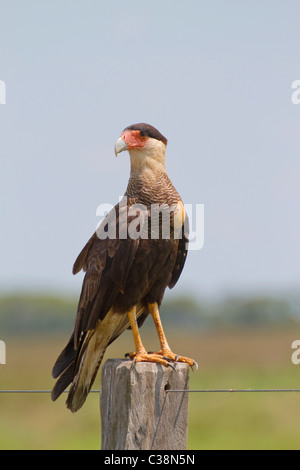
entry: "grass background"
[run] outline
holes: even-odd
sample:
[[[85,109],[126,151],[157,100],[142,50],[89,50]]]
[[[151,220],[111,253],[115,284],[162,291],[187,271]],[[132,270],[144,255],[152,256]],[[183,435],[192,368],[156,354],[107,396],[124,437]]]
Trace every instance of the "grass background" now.
[[[169,330],[167,335],[173,351],[195,358],[199,365],[199,371],[190,373],[190,388],[300,388],[300,368],[291,363],[291,343],[300,337],[299,327],[286,326],[245,329],[223,329],[204,332],[200,330],[191,332],[179,329]],[[189,415],[188,448],[193,450],[200,449],[299,449],[300,394],[211,394],[194,393],[189,395]],[[0,449],[67,449],[99,449],[101,445],[99,394],[90,394],[85,406],[74,416],[65,407],[65,395],[53,404],[49,395],[14,395],[0,394]],[[68,336],[55,334],[18,337],[14,335],[4,338],[7,348],[7,365],[0,365],[0,389],[51,389],[53,385],[51,374],[52,365]],[[133,349],[131,333],[126,331],[108,350],[104,359],[111,357],[123,357],[124,353]],[[155,333],[152,328],[146,327],[141,330],[145,345],[150,350],[157,346]],[[93,388],[100,389],[100,375]]]

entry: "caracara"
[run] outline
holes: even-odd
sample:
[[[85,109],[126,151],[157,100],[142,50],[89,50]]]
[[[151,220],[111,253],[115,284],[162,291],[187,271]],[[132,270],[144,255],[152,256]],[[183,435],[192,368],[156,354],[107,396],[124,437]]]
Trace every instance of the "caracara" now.
[[[107,347],[123,332],[128,328],[132,330],[136,351],[128,355],[135,362],[153,362],[168,366],[175,362],[185,362],[191,366],[196,365],[195,360],[172,353],[167,341],[160,320],[159,310],[166,287],[172,288],[177,282],[186,260],[188,246],[188,221],[181,198],[169,179],[165,167],[165,158],[167,139],[154,127],[144,123],[128,126],[114,145],[116,155],[126,150],[130,153],[131,169],[127,190],[123,198],[106,217],[78,256],[73,268],[73,275],[83,270],[85,274],[73,333],[67,345],[58,358],[53,368],[52,377],[58,379],[52,391],[52,399],[56,400],[71,383],[66,404],[71,411],[75,412],[82,407],[92,386]],[[153,318],[160,342],[161,348],[160,352],[150,353],[146,352],[138,330],[150,313]],[[130,223],[135,229],[130,237]],[[169,207],[169,219],[164,217],[167,212]],[[167,221],[169,230],[164,231]],[[157,213],[156,223],[152,220]]]

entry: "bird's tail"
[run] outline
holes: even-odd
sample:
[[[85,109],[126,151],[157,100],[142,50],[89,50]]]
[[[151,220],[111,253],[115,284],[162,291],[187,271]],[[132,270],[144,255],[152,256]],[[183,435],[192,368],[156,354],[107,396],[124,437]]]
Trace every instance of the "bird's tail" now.
[[[89,331],[86,336],[81,347],[77,362],[77,371],[75,368],[75,374],[73,378],[66,403],[67,406],[73,413],[79,410],[83,405],[91,389],[102,361],[103,357],[109,342],[107,338],[103,337],[103,335],[98,335],[97,329],[94,331]]]
[[[71,384],[68,394],[66,405],[72,412],[76,412],[82,407],[93,384],[102,360],[107,346],[107,341],[97,338],[97,330],[92,331],[88,331],[79,350],[71,355],[66,356],[66,347],[59,357],[53,369],[52,374],[54,378],[58,378],[57,371],[60,371],[61,373],[52,391],[51,397],[54,402],[65,390]],[[60,367],[60,363],[63,365],[61,361],[64,356],[69,357],[65,362],[65,368]]]
[[[53,369],[53,375],[55,379],[60,375],[52,391],[52,401],[56,400],[71,383],[66,403],[67,407],[73,412],[78,411],[83,405],[90,391],[95,379],[107,347],[112,342],[129,326],[129,321],[126,314],[117,312],[112,308],[106,315],[103,320],[98,321],[96,329],[87,331],[76,353],[73,348],[72,337],[65,349],[59,357]],[[139,311],[140,316],[143,312],[143,307]]]

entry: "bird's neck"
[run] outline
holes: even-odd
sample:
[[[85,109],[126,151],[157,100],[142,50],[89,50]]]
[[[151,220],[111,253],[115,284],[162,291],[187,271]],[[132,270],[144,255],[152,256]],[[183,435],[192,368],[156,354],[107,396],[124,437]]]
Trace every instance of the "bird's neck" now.
[[[148,206],[152,204],[167,204],[171,205],[180,200],[180,197],[170,180],[167,174],[165,167],[164,162],[145,156],[142,162],[138,156],[135,157],[134,152],[131,152],[131,173],[127,188],[126,195],[140,203]]]
[[[152,173],[154,175],[158,172],[166,172],[165,167],[165,156],[166,146],[159,142],[156,142],[155,147],[146,148],[140,149],[133,149],[129,150],[131,166],[131,174],[138,174],[142,175],[147,174],[150,178]]]

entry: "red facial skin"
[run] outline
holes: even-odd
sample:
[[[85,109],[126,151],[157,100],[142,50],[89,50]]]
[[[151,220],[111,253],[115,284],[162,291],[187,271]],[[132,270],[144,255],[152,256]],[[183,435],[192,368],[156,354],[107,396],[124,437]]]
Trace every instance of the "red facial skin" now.
[[[128,150],[133,149],[142,148],[146,145],[148,138],[147,136],[144,137],[140,135],[140,131],[138,130],[132,130],[130,131],[124,131],[121,137],[126,143],[128,148]]]

